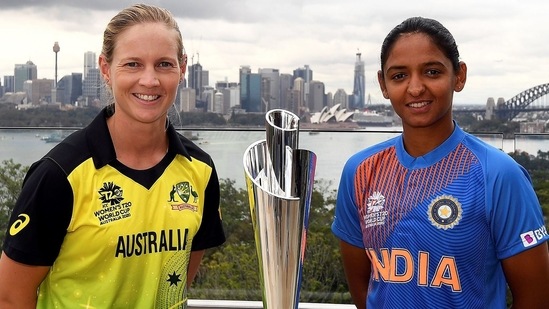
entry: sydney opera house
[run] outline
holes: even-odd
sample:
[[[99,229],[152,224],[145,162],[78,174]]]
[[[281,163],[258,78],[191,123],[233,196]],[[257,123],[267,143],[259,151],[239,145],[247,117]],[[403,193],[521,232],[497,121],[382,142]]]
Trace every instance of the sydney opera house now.
[[[313,123],[318,123],[341,122],[351,122],[353,118],[355,111],[348,111],[345,109],[340,109],[341,104],[337,104],[332,107],[328,109],[328,107],[324,107],[320,112],[314,113],[311,115],[310,122]]]
[[[319,112],[311,114],[310,123],[319,125],[338,124],[348,127],[357,126],[357,127],[372,126],[389,126],[393,125],[393,118],[389,116],[385,116],[372,111],[348,111],[345,109],[341,109],[341,104],[337,104],[330,108],[325,107]]]

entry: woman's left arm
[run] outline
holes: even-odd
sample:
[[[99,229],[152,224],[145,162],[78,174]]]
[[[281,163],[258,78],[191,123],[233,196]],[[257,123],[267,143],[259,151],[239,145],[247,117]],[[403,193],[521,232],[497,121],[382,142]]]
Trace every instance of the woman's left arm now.
[[[190,287],[198,271],[200,264],[205,252],[205,250],[200,250],[196,251],[191,252],[189,264],[187,274],[187,288],[191,288]]]
[[[539,245],[503,260],[502,265],[513,299],[513,309],[537,309],[535,308],[544,309],[549,308],[549,254],[547,241]]]

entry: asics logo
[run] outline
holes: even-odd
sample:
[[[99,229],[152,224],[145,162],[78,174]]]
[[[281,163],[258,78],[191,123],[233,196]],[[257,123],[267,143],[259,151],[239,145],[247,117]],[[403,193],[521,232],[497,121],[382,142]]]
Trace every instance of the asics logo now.
[[[11,226],[9,230],[10,236],[14,236],[18,233],[29,224],[30,220],[30,217],[26,214],[20,214],[13,224]]]

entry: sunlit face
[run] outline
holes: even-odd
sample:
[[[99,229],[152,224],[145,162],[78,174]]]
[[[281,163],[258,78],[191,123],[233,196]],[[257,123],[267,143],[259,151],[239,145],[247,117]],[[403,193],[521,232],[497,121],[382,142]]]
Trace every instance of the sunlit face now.
[[[461,73],[456,73],[451,62],[439,48],[432,41],[427,35],[420,33],[404,34],[395,42],[386,62],[383,74],[377,74],[383,95],[390,100],[395,112],[402,118],[404,130],[408,127],[431,127],[448,126],[453,127],[451,110],[454,91],[460,91],[465,81],[466,66],[461,62],[462,68]]]
[[[145,23],[132,26],[119,34],[114,50],[112,63],[107,63],[101,55],[100,60],[100,65],[103,76],[112,90],[116,107],[116,117],[122,117],[127,121],[137,121],[143,123],[157,123],[163,126],[166,119],[167,111],[175,99],[177,88],[186,68],[178,62],[177,32],[161,23]]]

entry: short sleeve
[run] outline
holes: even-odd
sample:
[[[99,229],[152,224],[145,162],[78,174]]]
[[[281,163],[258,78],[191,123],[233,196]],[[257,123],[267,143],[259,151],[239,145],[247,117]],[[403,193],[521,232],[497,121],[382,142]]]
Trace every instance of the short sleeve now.
[[[218,177],[214,164],[211,163],[212,170],[209,181],[205,190],[205,199],[203,216],[201,224],[198,231],[193,240],[192,251],[202,250],[221,245],[225,242],[225,237],[221,219],[220,204],[220,189]]]
[[[337,195],[334,220],[331,227],[333,234],[341,240],[357,247],[363,248],[364,247],[359,219],[358,208],[355,197],[354,177],[356,166],[352,158],[345,165],[341,177]]]
[[[527,171],[506,154],[503,159],[491,160],[487,165],[487,205],[492,205],[488,210],[488,217],[490,221],[491,231],[495,243],[498,258],[504,259],[517,254],[547,240],[548,238],[544,223],[540,204],[532,185],[531,179]]]
[[[24,180],[23,186],[12,213],[3,247],[4,252],[12,259],[24,264],[48,266],[52,265],[58,255],[72,215],[73,196],[71,187],[65,174],[60,167],[48,159],[43,159],[31,166]]]

